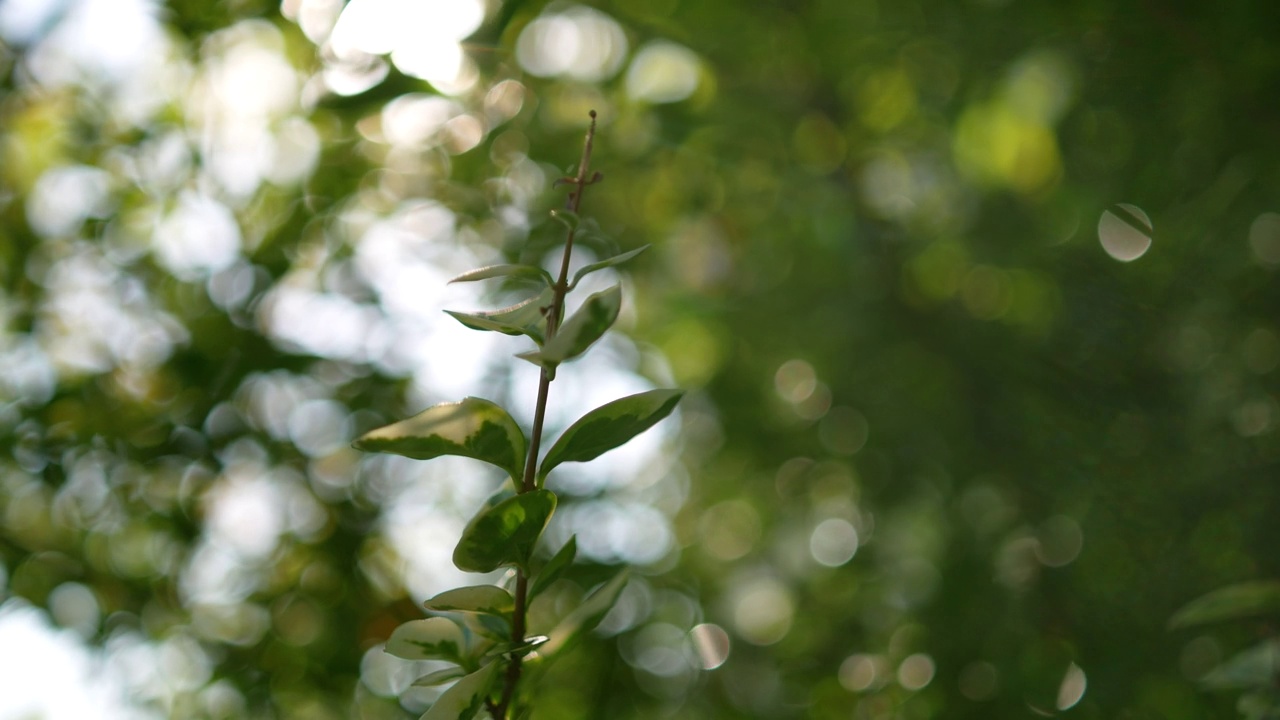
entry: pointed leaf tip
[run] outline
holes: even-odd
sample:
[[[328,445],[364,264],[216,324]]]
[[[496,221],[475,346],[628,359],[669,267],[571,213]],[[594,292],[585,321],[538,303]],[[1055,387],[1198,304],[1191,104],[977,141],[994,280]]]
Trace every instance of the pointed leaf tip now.
[[[616,255],[601,261],[584,266],[576,272],[569,287],[571,290],[576,287],[580,280],[587,275],[605,268],[617,266],[622,264],[641,254],[651,246],[647,244],[634,250]]]
[[[587,413],[562,433],[543,459],[539,474],[539,478],[545,478],[553,468],[564,462],[586,462],[622,445],[659,422],[671,413],[683,395],[683,391],[677,390],[658,389],[631,395],[606,404]]]
[[[514,264],[498,264],[474,269],[463,273],[449,280],[450,283],[470,282],[501,277],[510,277],[542,280],[547,286],[551,286],[554,282],[550,274],[542,268],[530,265]]]
[[[469,457],[491,463],[505,470],[514,478],[520,477],[526,448],[526,440],[519,426],[504,409],[488,400],[470,397],[458,402],[437,404],[410,418],[368,432],[353,443],[356,449],[371,452],[385,452],[422,460],[448,455]]]
[[[621,287],[616,285],[610,288],[590,296],[577,311],[564,322],[554,337],[547,341],[541,350],[516,355],[551,371],[561,363],[582,354],[605,333],[617,318],[621,304]]]
[[[533,581],[529,596],[531,600],[536,597],[559,578],[571,566],[575,559],[577,550],[576,535],[572,535],[566,543],[546,564],[537,574]]]
[[[446,310],[445,312],[468,328],[484,331],[494,331],[509,335],[526,335],[540,345],[545,341],[546,323],[546,311],[553,303],[553,291],[548,288],[536,296],[499,310],[470,313]]]

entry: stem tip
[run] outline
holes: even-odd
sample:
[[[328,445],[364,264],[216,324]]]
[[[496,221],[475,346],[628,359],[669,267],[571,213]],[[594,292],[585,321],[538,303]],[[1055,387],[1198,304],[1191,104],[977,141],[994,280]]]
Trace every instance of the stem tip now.
[[[589,111],[589,115],[592,120],[596,119],[597,115],[596,111],[594,109]]]

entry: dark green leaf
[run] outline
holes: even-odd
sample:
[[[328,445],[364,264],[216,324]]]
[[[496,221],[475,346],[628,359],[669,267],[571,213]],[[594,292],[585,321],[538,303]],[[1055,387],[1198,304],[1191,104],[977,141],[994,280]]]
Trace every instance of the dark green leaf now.
[[[606,452],[624,444],[670,414],[683,395],[683,391],[659,389],[628,396],[606,404],[587,413],[562,433],[543,459],[539,474],[543,479],[554,467],[564,462],[582,462],[591,460]]]
[[[539,654],[550,657],[587,632],[596,627],[617,601],[629,578],[628,573],[624,570],[609,581],[598,588],[577,607],[561,620],[550,634],[548,641],[539,648]]]
[[[649,248],[648,244],[634,250],[611,257],[601,261],[584,266],[576,272],[569,286],[570,291],[576,287],[582,278],[592,273],[605,268],[617,266],[622,264],[637,256]]]
[[[503,408],[487,400],[471,397],[458,402],[435,405],[412,417],[366,433],[353,444],[355,448],[366,451],[391,453],[422,460],[448,455],[468,457],[491,463],[505,470],[515,479],[520,477],[525,458],[526,440],[518,425]]]
[[[462,663],[467,655],[466,636],[462,628],[450,619],[441,617],[433,617],[406,622],[395,629],[385,645],[385,652],[408,660],[439,659]]]
[[[527,335],[540,345],[544,342],[546,326],[546,310],[552,306],[553,292],[548,288],[537,296],[500,310],[474,313],[465,313],[450,311],[444,311],[466,326],[478,330],[499,332],[510,335]]]
[[[1270,615],[1280,615],[1280,581],[1260,581],[1236,584],[1213,591],[1190,602],[1173,615],[1169,623],[1170,627],[1175,629],[1237,619]]]
[[[490,663],[459,680],[441,695],[420,720],[471,720],[483,707],[485,697],[492,686],[499,663]]]
[[[438,612],[458,612],[481,613],[503,617],[509,616],[515,603],[510,593],[499,587],[491,585],[481,585],[456,588],[436,595],[424,604],[427,610]]]
[[[530,600],[537,596],[563,574],[573,562],[576,556],[576,535],[573,535],[566,543],[546,564],[535,576],[530,592]]]
[[[453,561],[458,568],[472,572],[489,572],[503,566],[515,566],[527,569],[532,552],[556,505],[556,496],[548,490],[538,490],[515,496],[481,512],[468,524],[453,554]]]
[[[542,280],[549,287],[554,283],[553,279],[547,271],[537,266],[516,264],[498,264],[475,269],[463,273],[451,279],[449,283],[469,282],[501,277],[510,277]]]
[[[562,362],[580,355],[606,332],[616,319],[620,309],[621,299],[621,287],[616,285],[608,289],[589,296],[581,308],[566,320],[554,337],[547,341],[540,351],[522,353],[517,356],[551,371]]]

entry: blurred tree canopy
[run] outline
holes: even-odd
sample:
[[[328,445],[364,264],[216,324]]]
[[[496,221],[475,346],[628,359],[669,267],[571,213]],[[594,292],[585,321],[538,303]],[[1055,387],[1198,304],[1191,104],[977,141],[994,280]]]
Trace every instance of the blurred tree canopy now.
[[[481,262],[540,261],[555,250],[553,181],[574,161],[591,107],[602,117],[596,164],[606,174],[583,208],[600,225],[579,262],[652,243],[626,280],[625,328],[600,360],[567,367],[551,402],[558,427],[622,390],[671,381],[691,392],[664,437],[613,453],[560,480],[556,538],[576,532],[587,561],[557,587],[546,613],[563,612],[618,562],[639,568],[597,640],[558,666],[542,687],[537,718],[992,718],[1035,714],[1117,718],[1277,717],[1276,579],[1280,576],[1280,283],[1280,79],[1280,5],[1258,2],[1221,4],[903,0],[489,2],[10,0],[0,14],[0,621],[41,608],[55,626],[97,648],[93,657],[147,718],[398,718],[415,716],[434,696],[405,694],[414,670],[379,650],[390,630],[460,576],[447,562],[462,523],[498,480],[475,462],[421,466],[357,454],[348,443],[361,432],[439,401],[479,394],[529,409],[534,376],[502,338],[476,340],[439,311],[500,301],[445,282]],[[1178,610],[1208,592],[1248,581],[1210,605]],[[57,668],[36,668],[57,687],[80,681]],[[24,647],[0,646],[6,667],[23,663]]]

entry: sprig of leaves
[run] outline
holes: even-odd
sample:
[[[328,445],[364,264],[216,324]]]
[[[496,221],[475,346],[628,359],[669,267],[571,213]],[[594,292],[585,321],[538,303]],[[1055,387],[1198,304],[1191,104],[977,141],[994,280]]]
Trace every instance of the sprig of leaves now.
[[[444,591],[424,603],[431,616],[407,622],[391,633],[385,651],[410,660],[435,659],[453,664],[417,679],[416,687],[452,683],[423,716],[423,720],[469,720],[484,708],[496,720],[507,720],[508,710],[532,706],[516,699],[522,662],[535,653],[542,661],[552,660],[598,623],[617,600],[628,579],[625,570],[595,590],[545,637],[527,635],[526,614],[529,602],[567,574],[577,556],[576,538],[572,538],[543,564],[536,564],[537,548],[559,498],[544,486],[548,474],[563,462],[586,462],[625,443],[669,415],[683,394],[676,390],[654,390],[615,400],[589,412],[561,433],[540,463],[538,457],[549,386],[559,366],[587,352],[616,321],[623,301],[619,284],[589,296],[575,313],[562,322],[566,296],[588,274],[620,265],[640,254],[644,247],[581,267],[569,281],[568,270],[575,234],[585,222],[579,214],[584,189],[601,178],[588,172],[595,128],[594,111],[577,177],[566,180],[574,186],[568,209],[554,212],[552,217],[565,225],[567,233],[558,280],[540,267],[516,264],[492,265],[465,272],[450,282],[471,282],[493,279],[533,280],[544,286],[538,293],[503,309],[470,313],[446,311],[468,328],[531,338],[537,349],[516,355],[541,367],[537,406],[531,431],[527,434],[503,407],[478,397],[433,406],[412,417],[366,433],[353,443],[358,450],[392,453],[424,461],[449,455],[473,458],[502,468],[511,478],[513,488],[498,492],[468,523],[454,551],[453,562],[460,570],[481,573],[514,567],[514,583],[508,586],[474,585]]]

